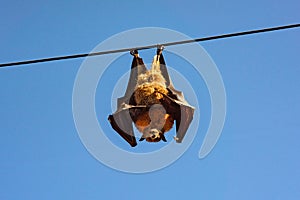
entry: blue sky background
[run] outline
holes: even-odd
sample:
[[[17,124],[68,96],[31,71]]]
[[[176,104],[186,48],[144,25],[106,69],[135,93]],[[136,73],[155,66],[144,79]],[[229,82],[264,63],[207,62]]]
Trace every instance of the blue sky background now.
[[[168,199],[300,199],[300,173],[299,142],[300,84],[299,29],[262,34],[201,43],[217,65],[222,75],[227,94],[227,116],[225,126],[221,137],[213,151],[203,160],[198,160],[198,154],[208,122],[210,111],[206,106],[210,105],[207,91],[200,88],[198,92],[203,98],[200,108],[204,117],[195,140],[186,153],[178,160],[167,168],[149,174],[129,174],[113,170],[100,163],[89,154],[81,143],[74,125],[72,113],[72,93],[75,77],[83,59],[79,59],[5,68],[0,69],[0,199],[6,200],[17,199]],[[131,1],[81,1],[1,1],[0,12],[0,63],[46,57],[89,52],[102,41],[114,34],[133,28],[153,26],[173,29],[194,37],[200,37],[294,23],[300,23],[299,2],[295,0],[279,1],[269,0],[239,1],[235,0],[225,1],[147,1],[143,2]],[[118,62],[129,67],[130,55],[121,58]],[[124,141],[110,134],[113,141],[122,146]],[[104,130],[113,133],[110,128]]]

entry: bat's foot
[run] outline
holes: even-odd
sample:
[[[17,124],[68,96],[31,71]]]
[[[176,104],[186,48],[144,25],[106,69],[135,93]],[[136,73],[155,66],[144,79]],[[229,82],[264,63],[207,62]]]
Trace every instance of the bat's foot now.
[[[164,50],[164,46],[159,44],[157,46],[157,55],[161,55],[162,51]]]
[[[134,49],[135,50],[131,50],[130,53],[131,55],[135,57],[139,57],[138,52],[138,50]]]

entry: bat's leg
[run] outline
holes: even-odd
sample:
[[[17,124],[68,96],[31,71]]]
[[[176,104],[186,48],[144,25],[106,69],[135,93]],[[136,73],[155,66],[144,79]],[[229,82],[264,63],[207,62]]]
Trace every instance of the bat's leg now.
[[[129,52],[131,53],[129,54],[133,55],[133,59],[131,67],[131,70],[136,69],[137,71],[137,75],[141,74],[146,72],[146,68],[142,59],[142,58],[139,57],[138,50],[133,50]]]
[[[126,91],[124,96],[118,99],[117,106],[118,104],[118,108],[122,106],[123,103],[128,104],[135,105],[134,101],[133,103],[132,100],[134,98],[131,98],[134,92],[135,88],[137,84],[138,76],[141,74],[146,72],[147,70],[143,62],[142,58],[140,58],[137,50],[133,50],[129,52],[131,53],[129,54],[133,55],[133,59],[132,61],[130,75]]]
[[[170,92],[169,96],[174,99],[179,100],[184,100],[184,98],[182,92],[175,89],[172,83],[170,76],[169,76],[165,60],[164,61],[164,57],[162,53],[162,52],[164,48],[162,45],[158,45],[157,48],[157,53],[156,57],[159,61],[160,65],[160,69],[161,73],[163,76],[166,82],[166,86]]]
[[[158,59],[160,66],[160,70],[163,76],[166,81],[166,86],[168,87],[170,84],[170,79],[166,65],[163,54],[162,53],[162,52],[164,48],[162,45],[158,45],[157,47],[157,51],[156,54],[157,54],[156,58]]]
[[[137,50],[134,50],[130,51],[130,54],[133,55],[133,60],[132,60],[130,76],[127,88],[125,94],[125,98],[126,98],[128,102],[127,102],[128,104],[129,100],[134,92],[134,90],[137,84],[138,76],[141,74],[145,73],[147,70],[142,59],[143,58],[140,58]]]

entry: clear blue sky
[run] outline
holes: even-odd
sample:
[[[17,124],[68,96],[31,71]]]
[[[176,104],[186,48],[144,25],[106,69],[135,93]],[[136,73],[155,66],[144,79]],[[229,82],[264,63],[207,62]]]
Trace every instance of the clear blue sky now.
[[[209,156],[202,160],[198,160],[198,153],[209,118],[209,99],[206,91],[198,90],[203,97],[200,104],[204,117],[197,135],[189,150],[178,160],[167,168],[149,174],[129,174],[110,169],[93,158],[86,150],[79,138],[73,121],[72,110],[72,94],[75,77],[83,59],[53,62],[0,69],[0,199],[6,200],[25,199],[192,199],[300,199],[300,193],[300,136],[299,132],[300,126],[300,56],[299,29],[206,42],[201,44],[216,63],[222,75],[227,94],[227,116],[222,136]],[[274,0],[230,1],[149,1],[145,2],[131,1],[2,1],[0,8],[0,63],[52,56],[89,52],[102,41],[114,34],[133,28],[154,26],[168,28],[179,31],[193,37],[200,37],[300,22],[299,1],[294,0],[280,1]],[[131,56],[125,56],[117,62],[129,67]],[[116,135],[109,136],[122,146],[124,142]]]

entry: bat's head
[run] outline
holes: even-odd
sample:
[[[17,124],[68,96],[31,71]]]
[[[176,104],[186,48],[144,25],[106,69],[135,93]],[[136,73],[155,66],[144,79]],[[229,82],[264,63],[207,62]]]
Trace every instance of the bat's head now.
[[[152,129],[145,130],[143,134],[143,137],[140,139],[142,140],[146,139],[146,141],[151,142],[158,142],[162,140],[165,142],[166,142],[166,139],[164,135],[160,130],[152,128]]]
[[[149,142],[153,142],[166,141],[164,134],[165,132],[169,131],[172,127],[174,123],[174,121],[173,117],[169,114],[167,114],[165,108],[160,104],[155,104],[150,107],[149,111],[146,111],[138,115],[136,122],[135,120],[135,125],[139,131],[143,134],[141,139],[140,141],[144,140],[145,139]]]

